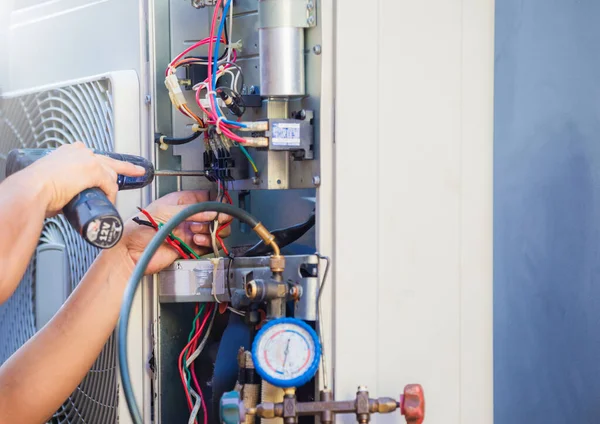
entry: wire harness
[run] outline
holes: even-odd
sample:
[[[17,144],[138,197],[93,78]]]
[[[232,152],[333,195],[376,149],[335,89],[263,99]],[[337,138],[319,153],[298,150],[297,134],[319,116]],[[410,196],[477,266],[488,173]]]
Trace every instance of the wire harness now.
[[[210,212],[223,213],[238,219],[252,228],[265,243],[273,245],[274,256],[279,256],[280,250],[270,232],[253,216],[244,210],[231,205],[219,202],[204,202],[187,207],[162,226],[147,246],[135,267],[126,288],[120,312],[120,317],[117,329],[118,358],[121,381],[128,408],[132,419],[135,424],[143,424],[142,417],[134,395],[128,360],[128,329],[131,311],[136,291],[151,260],[159,248],[175,228],[189,217],[202,212]]]

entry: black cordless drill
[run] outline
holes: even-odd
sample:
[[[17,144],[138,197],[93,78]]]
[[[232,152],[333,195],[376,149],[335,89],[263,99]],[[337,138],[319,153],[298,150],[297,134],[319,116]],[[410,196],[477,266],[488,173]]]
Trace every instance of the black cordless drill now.
[[[80,193],[63,208],[63,214],[70,224],[86,241],[94,246],[104,249],[111,248],[122,238],[123,222],[121,216],[102,190],[98,188],[89,188]],[[153,181],[154,175],[154,168],[152,163],[140,156],[130,155],[94,150],[95,154],[107,156],[119,160],[129,162],[142,167],[147,171],[140,177],[131,177],[119,175],[117,181],[119,190],[127,190],[145,187]],[[11,151],[7,157],[5,177],[7,177],[28,166],[37,160],[51,153],[55,149],[17,149]]]

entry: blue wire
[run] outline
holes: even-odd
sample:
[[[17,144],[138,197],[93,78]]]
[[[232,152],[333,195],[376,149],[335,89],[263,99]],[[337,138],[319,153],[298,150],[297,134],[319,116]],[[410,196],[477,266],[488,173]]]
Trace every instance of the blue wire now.
[[[213,62],[212,64],[213,68],[211,85],[212,83],[212,94],[215,104],[217,103],[217,100],[215,92],[216,90],[216,82],[217,64],[218,50],[220,43],[221,38],[227,13],[231,5],[232,0],[227,0],[225,4],[223,12],[223,16],[220,22],[217,33],[216,41],[214,47],[212,58]],[[225,119],[222,119],[222,123],[223,122],[229,125],[244,128],[247,126],[241,123]],[[218,108],[216,106],[216,113],[221,117],[223,116]]]

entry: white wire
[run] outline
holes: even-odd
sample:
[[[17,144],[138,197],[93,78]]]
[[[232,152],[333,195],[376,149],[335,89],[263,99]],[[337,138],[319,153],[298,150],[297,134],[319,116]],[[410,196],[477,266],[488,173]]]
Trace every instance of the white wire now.
[[[216,314],[217,308],[215,307],[209,326],[201,342],[196,349],[190,356],[187,360],[186,364],[189,368],[192,364],[202,352],[207,342],[212,329]]]
[[[193,388],[190,387],[190,391],[191,395],[195,397],[196,401],[192,410],[189,417],[188,424],[194,424],[200,408],[201,406],[201,398],[199,394],[195,392]]]
[[[238,81],[240,77],[241,73],[241,72],[238,68],[238,71],[235,78],[234,87],[232,89],[235,91],[237,91],[238,85]]]
[[[246,315],[244,312],[240,311],[237,310],[230,306],[228,306],[227,309],[231,311],[231,312],[243,317],[247,316]]]
[[[229,32],[228,39],[230,46],[232,42],[232,40],[233,20],[233,7],[234,6],[230,5],[229,12],[230,13],[229,18]],[[227,62],[231,61],[232,50],[229,45],[228,47],[227,45],[228,51],[227,58]],[[228,0],[231,2],[234,0]]]

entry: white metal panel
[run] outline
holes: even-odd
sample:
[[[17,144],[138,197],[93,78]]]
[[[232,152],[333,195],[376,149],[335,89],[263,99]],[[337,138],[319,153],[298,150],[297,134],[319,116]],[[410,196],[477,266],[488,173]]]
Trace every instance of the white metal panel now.
[[[436,0],[413,2],[345,0],[336,4],[336,15],[335,216],[335,338],[334,365],[336,398],[352,397],[358,384],[366,384],[374,396],[396,395],[406,383],[421,383],[425,389],[428,423],[491,423],[493,419],[492,370],[492,168],[494,0]],[[398,422],[398,416],[380,416],[375,422]]]
[[[77,79],[108,72],[128,69],[139,70],[141,53],[140,33],[140,7],[139,0],[54,0],[42,2],[27,2],[25,7],[15,0],[13,9],[5,8],[10,10],[8,36],[7,75],[3,90],[12,91],[69,80]]]

